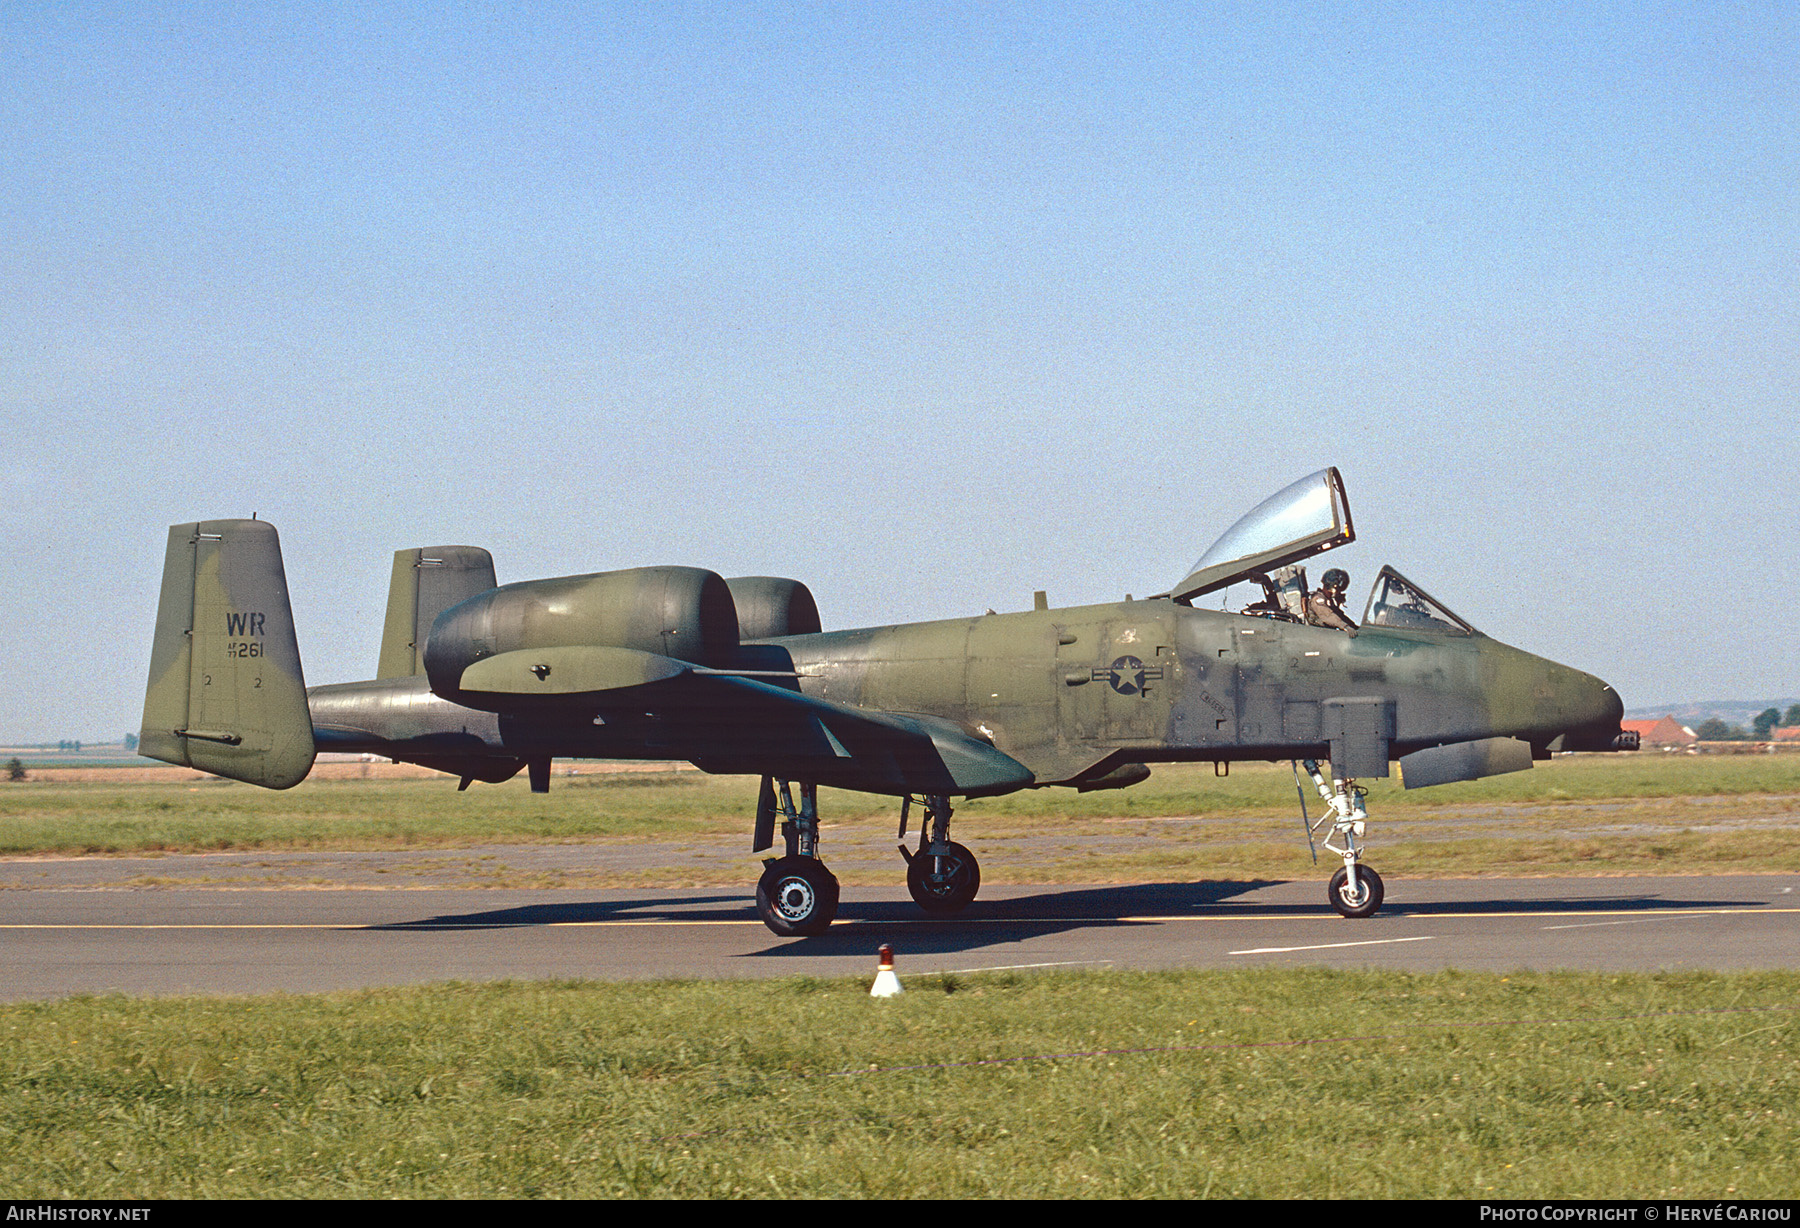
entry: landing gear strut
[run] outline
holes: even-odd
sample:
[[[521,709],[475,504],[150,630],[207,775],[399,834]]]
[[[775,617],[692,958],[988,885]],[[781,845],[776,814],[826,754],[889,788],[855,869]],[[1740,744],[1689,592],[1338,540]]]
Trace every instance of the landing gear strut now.
[[[1363,849],[1360,843],[1367,816],[1364,800],[1366,792],[1350,779],[1335,776],[1328,784],[1316,760],[1306,760],[1303,765],[1310,775],[1321,798],[1326,802],[1327,810],[1309,830],[1309,836],[1329,821],[1333,831],[1323,842],[1323,848],[1342,857],[1343,866],[1334,873],[1328,884],[1327,895],[1331,906],[1344,917],[1358,919],[1372,916],[1379,910],[1384,898],[1384,884],[1373,868],[1362,864]]]
[[[839,901],[839,883],[818,857],[818,823],[815,784],[800,783],[800,805],[795,808],[790,783],[763,777],[756,821],[755,852],[772,846],[775,814],[782,815],[781,831],[786,847],[786,856],[767,859],[756,892],[758,914],[771,931],[782,937],[808,936],[823,933],[834,919]]]
[[[907,885],[912,898],[927,912],[949,915],[962,911],[975,897],[980,887],[980,871],[978,861],[970,850],[948,838],[952,808],[946,795],[932,795],[925,798],[926,820],[921,826],[918,852],[912,852],[903,843],[898,847],[907,864]],[[912,797],[908,796],[903,801],[898,839],[905,840]]]

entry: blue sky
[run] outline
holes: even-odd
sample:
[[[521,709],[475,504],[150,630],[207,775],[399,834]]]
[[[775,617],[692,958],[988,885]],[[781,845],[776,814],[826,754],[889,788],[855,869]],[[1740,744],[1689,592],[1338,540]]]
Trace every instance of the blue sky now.
[[[1027,608],[1034,588],[1072,605],[1165,589],[1237,515],[1294,478],[1330,463],[1345,471],[1361,539],[1340,553],[1356,600],[1389,561],[1490,634],[1612,680],[1631,704],[1800,694],[1792,609],[1800,588],[1800,312],[1800,11],[1787,6],[787,5],[10,5],[0,8],[0,320],[2,739],[111,738],[137,724],[166,525],[255,512],[281,528],[309,682],[372,675],[392,550],[420,544],[487,545],[504,581],[660,562],[805,579],[833,627]]]

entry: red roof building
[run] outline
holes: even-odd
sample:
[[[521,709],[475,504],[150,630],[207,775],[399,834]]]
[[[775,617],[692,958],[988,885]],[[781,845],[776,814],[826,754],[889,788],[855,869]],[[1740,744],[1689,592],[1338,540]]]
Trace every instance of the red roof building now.
[[[1686,749],[1694,746],[1700,740],[1693,730],[1678,723],[1673,716],[1666,716],[1658,720],[1629,720],[1620,722],[1624,730],[1638,732],[1641,747],[1647,749]]]

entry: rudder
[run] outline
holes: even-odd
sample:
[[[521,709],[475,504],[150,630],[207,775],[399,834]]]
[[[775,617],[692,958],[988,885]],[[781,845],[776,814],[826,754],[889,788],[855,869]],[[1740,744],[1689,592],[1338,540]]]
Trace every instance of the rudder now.
[[[255,520],[217,520],[170,527],[139,746],[139,754],[271,788],[284,790],[305,778],[315,757],[313,732],[277,533],[271,524]]]

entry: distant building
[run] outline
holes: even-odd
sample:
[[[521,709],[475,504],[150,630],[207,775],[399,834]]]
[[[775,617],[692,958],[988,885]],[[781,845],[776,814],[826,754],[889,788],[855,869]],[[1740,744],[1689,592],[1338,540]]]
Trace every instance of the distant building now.
[[[1771,740],[1776,743],[1800,743],[1800,726],[1790,726],[1773,729],[1771,736]]]
[[[1700,739],[1692,729],[1678,723],[1673,716],[1666,716],[1658,720],[1629,720],[1620,722],[1624,731],[1637,731],[1642,749],[1684,750],[1694,747]]]

